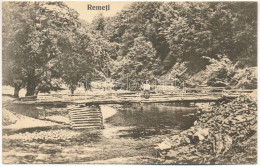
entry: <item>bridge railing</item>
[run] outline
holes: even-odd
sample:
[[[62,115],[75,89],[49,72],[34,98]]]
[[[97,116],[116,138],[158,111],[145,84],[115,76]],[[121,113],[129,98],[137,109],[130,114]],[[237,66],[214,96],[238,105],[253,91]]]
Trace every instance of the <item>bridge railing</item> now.
[[[205,87],[187,88],[176,88],[172,86],[164,86],[164,88],[155,88],[154,91],[156,93],[168,94],[177,95],[181,95],[186,96],[193,95],[193,96],[197,95],[201,96],[206,95],[229,95],[234,94],[238,95],[248,93],[252,93],[253,91],[254,90],[246,89],[227,89],[224,87]]]

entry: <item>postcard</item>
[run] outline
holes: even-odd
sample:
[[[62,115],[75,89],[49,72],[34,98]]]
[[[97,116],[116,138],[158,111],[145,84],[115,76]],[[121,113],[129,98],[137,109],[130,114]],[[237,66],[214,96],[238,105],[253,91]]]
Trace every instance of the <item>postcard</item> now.
[[[4,164],[175,164],[257,164],[257,7],[257,1],[239,1],[219,2],[201,1],[191,2],[169,1],[103,1],[3,1],[2,6],[2,159]]]

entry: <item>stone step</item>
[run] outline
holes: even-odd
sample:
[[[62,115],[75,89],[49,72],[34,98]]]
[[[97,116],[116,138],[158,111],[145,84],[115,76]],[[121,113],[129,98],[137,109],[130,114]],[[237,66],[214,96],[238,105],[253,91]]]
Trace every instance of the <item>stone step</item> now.
[[[101,123],[103,122],[99,119],[100,120],[83,120],[75,121],[71,121],[71,123],[84,123],[88,124],[95,123]]]
[[[70,114],[70,117],[102,117],[102,114],[94,114],[96,115],[90,114]]]
[[[79,113],[73,112],[68,113],[71,115],[101,115],[101,112],[89,113],[91,112],[83,112]]]
[[[74,129],[100,129],[104,127],[101,126],[89,126],[91,127],[87,126],[79,126],[77,127],[71,127]]]
[[[99,118],[100,120],[101,116],[89,115],[71,115],[71,117],[70,115],[71,119],[88,119]]]
[[[75,111],[68,111],[71,113],[100,113],[100,111],[93,111],[81,110],[77,110]]]
[[[69,109],[70,123],[73,129],[88,129],[103,128],[103,123],[102,114],[99,108],[85,107],[70,107]]]
[[[82,126],[92,127],[101,126],[101,124],[96,125],[98,124],[72,124],[72,127],[84,127]]]
[[[85,121],[82,121],[78,122],[71,122],[72,125],[77,125],[81,124],[88,125],[102,125],[102,122],[100,121],[91,121],[93,122]]]
[[[101,122],[101,119],[100,118],[96,118],[94,119],[74,119],[70,121],[73,122],[94,122],[98,121]]]

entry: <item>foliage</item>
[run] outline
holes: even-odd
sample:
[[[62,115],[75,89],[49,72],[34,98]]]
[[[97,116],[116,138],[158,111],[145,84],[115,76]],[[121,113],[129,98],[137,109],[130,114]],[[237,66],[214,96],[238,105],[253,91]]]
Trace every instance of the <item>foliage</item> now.
[[[203,74],[204,78],[203,80],[207,81],[206,84],[210,86],[228,86],[231,80],[235,73],[235,68],[231,61],[225,56],[218,56],[219,60],[206,58],[209,59],[210,65],[206,66],[206,69],[205,69]]]
[[[22,81],[22,85],[27,88],[27,95],[34,95],[37,86],[43,77],[46,71],[52,71],[51,67],[49,67],[48,62],[55,58],[57,58],[63,48],[59,47],[58,42],[62,39],[69,39],[69,35],[75,31],[77,27],[77,18],[78,14],[76,12],[69,8],[61,2],[9,2],[3,4],[3,35],[5,38],[3,45],[3,60],[6,64],[6,67],[2,70],[9,71],[9,75],[14,75],[15,80],[19,75],[18,79]],[[14,80],[14,79],[10,77],[8,78]],[[9,83],[10,81],[5,82]]]
[[[118,43],[117,54],[117,59],[123,59],[130,51],[134,44],[135,39],[139,36],[143,36],[147,42],[151,42],[156,52],[156,56],[163,64],[156,69],[160,72],[156,73],[162,75],[172,70],[172,67],[179,62],[183,62],[187,63],[187,73],[193,75],[204,69],[210,62],[205,57],[218,59],[218,55],[226,55],[234,64],[240,62],[242,67],[254,66],[257,64],[251,59],[256,59],[256,14],[257,12],[256,3],[234,2],[167,2],[163,3],[153,2],[137,2],[120,12],[114,17],[105,20],[104,35],[109,41]]]
[[[240,88],[247,83],[246,88],[255,88],[255,78],[251,77],[251,71],[244,72],[245,75],[241,76],[237,73],[238,69],[247,70],[246,68],[256,66],[256,57],[257,3],[251,2],[134,2],[112,17],[105,18],[101,13],[95,17],[90,25],[78,18],[78,13],[61,2],[4,2],[3,7],[3,84],[15,86],[15,95],[18,95],[20,89],[24,87],[28,90],[26,95],[33,95],[41,91],[47,91],[52,88],[51,79],[61,79],[74,91],[80,79],[86,78],[88,83],[96,77],[105,79],[112,78],[121,81],[127,78],[140,80],[145,79],[151,80],[175,75],[180,79],[189,79],[188,84],[193,85],[206,84],[210,86],[235,86]],[[184,74],[179,73],[183,68],[185,66]],[[247,75],[248,79],[243,81],[244,76]],[[203,83],[198,78],[206,80]],[[226,55],[221,57],[218,55]]]
[[[187,68],[187,63],[183,62],[182,63],[178,62],[172,67],[172,69],[170,71],[160,77],[158,81],[159,81],[160,84],[166,83],[170,85],[170,84],[174,84],[174,86],[179,86],[183,85],[183,81],[185,83],[187,79],[188,81],[189,76],[186,72]]]
[[[236,70],[234,77],[232,79],[230,84],[236,88],[247,89],[257,89],[257,68],[255,67],[251,67],[253,68],[248,68],[240,69]]]
[[[57,71],[56,72],[59,78],[60,76],[64,82],[68,86],[72,93],[73,95],[74,90],[75,90],[79,80],[85,77],[88,72],[92,71],[93,65],[91,62],[93,62],[92,57],[86,50],[90,41],[90,39],[86,33],[84,28],[77,28],[79,29],[75,30],[73,34],[69,34],[63,38],[62,38],[58,41],[58,45],[61,49],[59,50],[61,54],[57,57],[58,61],[55,66]]]
[[[191,86],[201,85],[216,86],[224,87],[229,88],[256,89],[257,87],[257,69],[253,67],[251,68],[246,68],[242,69],[237,67],[239,63],[233,64],[231,60],[226,57],[228,56],[218,56],[218,59],[206,58],[208,59],[210,64],[206,66],[206,69],[202,71],[197,73],[188,79],[187,80],[187,84]]]
[[[128,76],[128,78],[136,82],[141,83],[145,81],[146,80],[153,80],[154,78],[155,73],[160,63],[160,62],[156,57],[156,50],[152,47],[152,43],[151,42],[147,42],[145,38],[142,36],[138,36],[134,41],[134,45],[129,50],[128,54],[124,57],[115,62],[117,65],[113,74],[114,74],[115,77],[120,78],[120,76],[124,76],[123,80],[124,79]]]

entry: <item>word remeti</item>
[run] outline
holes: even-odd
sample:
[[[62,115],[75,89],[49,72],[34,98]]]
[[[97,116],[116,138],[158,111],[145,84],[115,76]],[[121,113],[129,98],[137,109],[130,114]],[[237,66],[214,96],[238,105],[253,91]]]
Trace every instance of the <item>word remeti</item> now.
[[[87,5],[87,10],[103,10],[107,11],[110,10],[110,5],[98,6],[94,6],[90,4]]]

